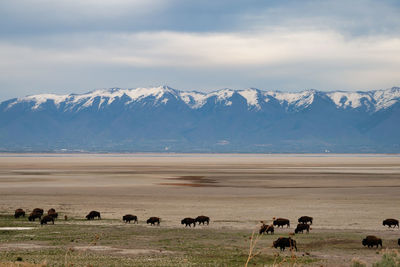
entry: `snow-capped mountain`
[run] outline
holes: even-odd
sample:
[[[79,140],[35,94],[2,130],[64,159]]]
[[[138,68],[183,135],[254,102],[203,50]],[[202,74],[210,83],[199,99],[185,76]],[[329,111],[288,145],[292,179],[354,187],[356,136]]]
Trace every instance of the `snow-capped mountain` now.
[[[206,152],[320,152],[324,151],[341,152],[400,152],[400,88],[362,92],[347,92],[341,91],[327,92],[312,90],[292,93],[254,89],[238,90],[224,89],[208,93],[176,90],[167,86],[150,88],[122,89],[117,88],[97,90],[82,94],[57,95],[53,94],[43,94],[11,99],[0,103],[0,150],[54,150],[63,149],[74,150],[78,149],[100,151],[183,151]]]

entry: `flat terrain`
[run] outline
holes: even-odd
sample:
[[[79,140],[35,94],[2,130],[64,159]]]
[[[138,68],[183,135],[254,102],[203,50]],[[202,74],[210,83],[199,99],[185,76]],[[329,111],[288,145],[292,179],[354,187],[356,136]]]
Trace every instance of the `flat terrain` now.
[[[291,220],[291,228],[276,231],[274,236],[264,236],[258,241],[256,251],[262,252],[250,262],[260,266],[282,262],[294,262],[301,265],[348,266],[353,258],[359,258],[368,263],[381,259],[380,250],[363,248],[360,240],[371,233],[383,239],[384,248],[398,248],[397,241],[400,236],[400,231],[382,227],[382,220],[386,218],[400,218],[400,155],[238,155],[154,155],[150,154],[136,155],[15,155],[5,154],[0,157],[0,246],[0,261],[14,262],[19,256],[24,261],[63,266],[71,263],[75,266],[117,266],[126,265],[177,266],[243,266],[247,258],[250,237],[253,230],[259,227],[260,220],[270,224],[273,217],[283,217]],[[289,252],[282,253],[271,247],[272,241],[293,232],[298,218],[304,214],[314,217],[311,233],[295,235],[300,250],[293,255]],[[16,208],[22,208],[29,212],[37,206],[44,209],[55,208],[61,216],[68,215],[69,221],[59,219],[56,224],[40,227],[39,223],[28,222],[26,218],[17,220],[11,217]],[[179,223],[183,217],[195,217],[203,214],[211,217],[210,225],[187,230]],[[131,212],[139,217],[139,225],[121,223],[121,216]],[[103,219],[89,222],[83,219],[90,209],[100,211]],[[145,224],[145,220],[151,216],[162,217],[161,226],[152,227]],[[23,230],[5,229],[1,227],[34,227]]]

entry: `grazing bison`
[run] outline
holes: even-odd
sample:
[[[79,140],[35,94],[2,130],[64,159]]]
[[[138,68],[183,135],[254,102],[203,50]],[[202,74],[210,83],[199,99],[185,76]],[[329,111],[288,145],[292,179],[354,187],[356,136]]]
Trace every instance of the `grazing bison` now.
[[[303,233],[304,230],[308,231],[306,232],[309,233],[310,227],[310,225],[308,224],[298,224],[295,230],[295,232],[296,234],[300,232]]]
[[[209,217],[201,215],[201,216],[196,217],[195,221],[200,225],[201,224],[205,225],[203,224],[207,223],[207,225],[209,225],[210,219]]]
[[[138,223],[138,221],[137,216],[129,214],[125,215],[122,218],[123,221],[125,221],[125,223],[131,223],[129,222],[134,221],[134,223]]]
[[[22,209],[16,209],[15,212],[14,216],[15,218],[19,218],[20,216],[25,217],[25,211]]]
[[[393,227],[397,227],[395,226],[399,227],[399,221],[395,219],[387,219],[383,221],[383,226],[386,226],[387,225],[390,229],[393,225]]]
[[[259,234],[263,234],[264,233],[268,234],[270,232],[272,234],[274,234],[274,226],[272,225],[261,224],[263,225],[260,227]]]
[[[54,218],[54,219],[58,218],[58,214],[55,210],[55,209],[52,208],[48,210],[48,216],[50,216]]]
[[[147,224],[151,223],[149,224],[154,225],[157,223],[159,226],[160,224],[160,220],[162,220],[158,217],[150,217],[146,222]]]
[[[368,248],[375,246],[378,248],[379,244],[382,248],[382,241],[381,239],[376,237],[377,236],[367,236],[366,238],[362,240],[362,245],[364,246],[368,246]]]
[[[52,222],[54,225],[54,218],[52,216],[48,215],[47,215],[43,217],[40,222],[42,224],[40,225],[47,224],[48,222]]]
[[[196,223],[196,220],[192,218],[185,218],[181,220],[181,224],[183,225],[184,223],[186,228],[188,225],[190,228],[192,223],[195,228]]]
[[[279,227],[279,226],[283,228],[284,225],[287,225],[287,227],[290,227],[290,221],[287,219],[282,218],[277,218],[279,219],[275,219],[273,222],[273,225]]]
[[[92,220],[97,217],[99,219],[101,219],[100,212],[96,211],[90,211],[88,215],[86,215],[87,220]]]
[[[298,223],[304,224],[308,224],[308,223],[312,224],[313,222],[313,217],[305,216],[303,216],[298,219]]]
[[[32,213],[38,213],[42,215],[44,214],[44,210],[40,208],[37,208],[33,209]]]
[[[279,247],[281,251],[284,251],[286,247],[289,247],[291,251],[294,247],[297,252],[297,250],[296,241],[290,238],[291,237],[287,238],[281,237],[272,243],[275,248],[277,248]]]
[[[32,212],[29,216],[28,219],[30,221],[35,221],[36,218],[41,219],[42,215],[43,214],[37,213]]]

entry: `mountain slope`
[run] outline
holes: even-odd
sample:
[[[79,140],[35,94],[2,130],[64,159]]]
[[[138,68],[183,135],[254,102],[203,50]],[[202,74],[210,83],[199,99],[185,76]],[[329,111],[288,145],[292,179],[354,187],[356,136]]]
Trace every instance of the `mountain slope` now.
[[[209,93],[179,91],[165,86],[152,88],[98,90],[79,95],[75,94],[65,95],[43,94],[8,100],[0,103],[0,149],[4,151],[51,151],[63,149],[93,151],[159,151],[194,152],[322,152],[328,150],[334,152],[400,152],[400,88],[363,92],[326,92],[311,90],[295,93],[288,93],[276,91],[264,91],[256,89],[237,90],[225,89]]]

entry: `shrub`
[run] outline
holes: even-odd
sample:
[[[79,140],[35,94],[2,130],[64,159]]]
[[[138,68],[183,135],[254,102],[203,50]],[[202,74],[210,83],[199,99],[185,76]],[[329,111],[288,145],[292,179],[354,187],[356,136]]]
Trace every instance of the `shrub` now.
[[[396,250],[390,250],[392,251],[386,250],[383,254],[382,259],[371,266],[376,267],[400,267],[400,255],[398,251]]]

